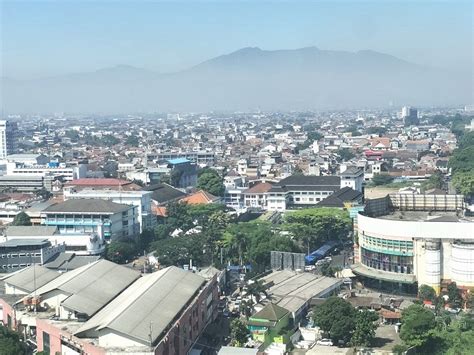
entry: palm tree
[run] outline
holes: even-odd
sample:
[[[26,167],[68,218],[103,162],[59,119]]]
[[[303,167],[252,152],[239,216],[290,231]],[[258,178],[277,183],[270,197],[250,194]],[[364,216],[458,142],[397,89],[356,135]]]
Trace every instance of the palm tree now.
[[[243,254],[246,249],[247,241],[247,236],[244,234],[237,231],[236,233],[226,232],[224,234],[224,238],[223,243],[226,248],[231,252],[237,251],[238,255],[239,263],[240,266],[243,266]]]

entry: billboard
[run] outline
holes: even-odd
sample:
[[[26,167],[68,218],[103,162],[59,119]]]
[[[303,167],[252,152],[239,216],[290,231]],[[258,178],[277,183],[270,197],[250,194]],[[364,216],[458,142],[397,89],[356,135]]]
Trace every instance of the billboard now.
[[[272,270],[298,270],[296,269],[304,270],[305,264],[305,253],[296,253],[276,251],[271,251],[271,266]]]

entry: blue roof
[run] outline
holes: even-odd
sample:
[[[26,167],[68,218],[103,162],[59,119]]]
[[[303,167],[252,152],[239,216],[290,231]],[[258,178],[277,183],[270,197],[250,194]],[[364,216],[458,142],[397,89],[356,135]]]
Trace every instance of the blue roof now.
[[[191,161],[185,158],[174,158],[176,159],[171,159],[167,160],[168,162],[169,163],[175,165],[185,163],[187,163]]]
[[[313,262],[318,260],[324,258],[326,255],[331,249],[339,244],[339,242],[335,240],[332,240],[327,242],[322,246],[318,249],[305,257],[305,261],[308,263],[313,263]]]

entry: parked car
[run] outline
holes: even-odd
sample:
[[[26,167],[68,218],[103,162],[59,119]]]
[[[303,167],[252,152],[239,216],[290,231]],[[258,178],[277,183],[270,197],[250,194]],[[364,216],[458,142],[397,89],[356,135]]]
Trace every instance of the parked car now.
[[[329,339],[325,339],[327,338],[319,340],[315,343],[318,345],[329,346],[333,346],[333,342]]]
[[[311,271],[316,269],[316,266],[314,265],[307,265],[309,266],[305,266],[305,271]]]

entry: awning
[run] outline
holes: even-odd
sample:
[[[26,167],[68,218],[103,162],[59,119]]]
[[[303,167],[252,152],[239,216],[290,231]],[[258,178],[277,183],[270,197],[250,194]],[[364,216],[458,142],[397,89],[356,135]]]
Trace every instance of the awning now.
[[[416,278],[415,275],[406,274],[389,272],[381,270],[370,268],[362,264],[359,263],[351,265],[352,271],[356,274],[362,276],[384,281],[399,283],[412,284],[416,282]]]

